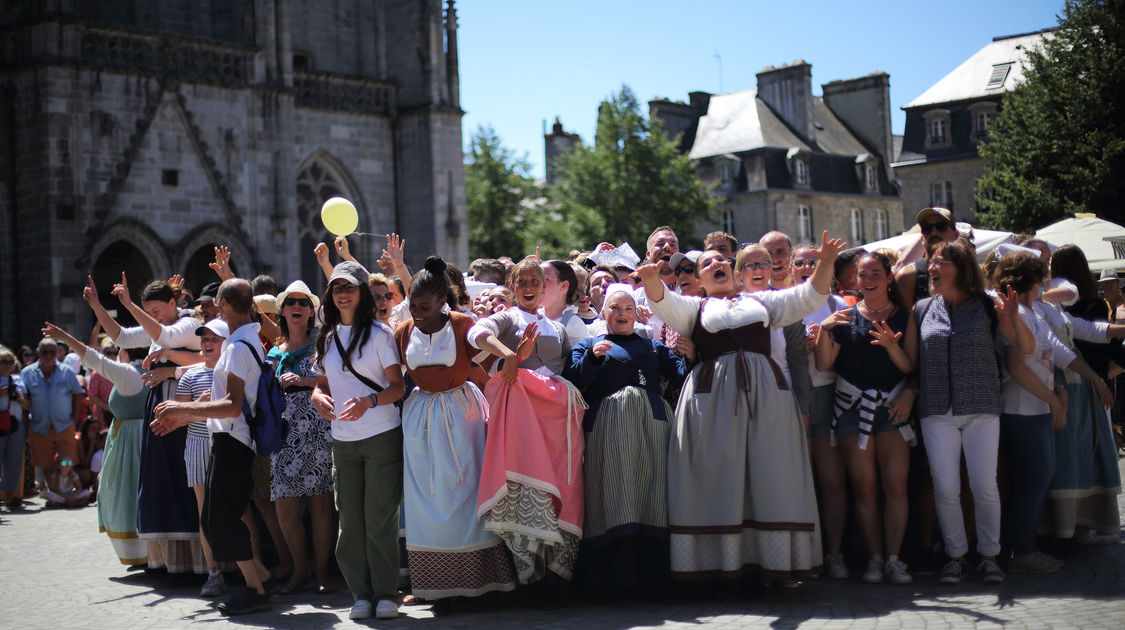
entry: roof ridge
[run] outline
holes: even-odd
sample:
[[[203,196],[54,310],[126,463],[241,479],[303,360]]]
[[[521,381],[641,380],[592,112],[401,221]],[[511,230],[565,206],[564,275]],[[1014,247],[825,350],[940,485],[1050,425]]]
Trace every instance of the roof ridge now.
[[[994,42],[1042,34],[1058,30],[1059,26],[1055,26],[1033,31],[1016,34],[1000,36],[996,36],[991,40]]]

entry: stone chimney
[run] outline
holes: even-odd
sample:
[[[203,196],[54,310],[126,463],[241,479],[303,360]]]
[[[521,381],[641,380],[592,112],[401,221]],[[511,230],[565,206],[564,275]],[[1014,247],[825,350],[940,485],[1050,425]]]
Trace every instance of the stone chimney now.
[[[822,85],[823,101],[828,108],[871,148],[879,153],[884,171],[891,177],[890,163],[894,160],[889,89],[889,75],[883,72],[876,72],[863,77],[834,81]]]
[[[757,74],[757,95],[801,137],[810,143],[815,142],[813,111],[813,97],[811,87],[811,65],[802,60],[798,60],[791,64],[779,67],[767,67]]]

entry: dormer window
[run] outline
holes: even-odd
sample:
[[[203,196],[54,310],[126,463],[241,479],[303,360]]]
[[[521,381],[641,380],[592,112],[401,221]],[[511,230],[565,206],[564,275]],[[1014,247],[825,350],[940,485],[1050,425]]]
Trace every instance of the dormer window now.
[[[794,162],[795,179],[796,183],[804,185],[808,184],[808,177],[807,166],[804,160],[797,158]]]
[[[875,191],[877,184],[874,165],[870,163],[864,165],[864,174],[866,187],[868,191]]]
[[[725,186],[729,185],[731,177],[730,176],[730,166],[728,162],[724,161],[719,164],[719,178],[721,185]]]
[[[808,188],[810,180],[809,174],[808,151],[800,147],[795,146],[788,149],[786,156],[788,163],[790,174],[792,187]]]
[[[993,65],[985,88],[989,90],[1003,88],[1005,81],[1009,74],[1014,62],[1007,62],[1005,63]]]
[[[997,103],[990,101],[982,101],[973,104],[968,107],[971,116],[972,124],[972,130],[970,136],[971,141],[976,142],[987,136],[988,130],[997,113]]]
[[[925,142],[925,148],[941,148],[947,146],[951,143],[951,112],[946,109],[932,109],[923,114],[926,125],[927,131]]]

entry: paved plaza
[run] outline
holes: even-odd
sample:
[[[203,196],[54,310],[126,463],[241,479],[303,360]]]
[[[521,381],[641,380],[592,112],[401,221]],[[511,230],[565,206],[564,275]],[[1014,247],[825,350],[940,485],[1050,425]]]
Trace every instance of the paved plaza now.
[[[980,627],[1033,628],[1125,628],[1125,544],[1103,547],[1072,547],[1061,552],[1067,566],[1051,576],[1013,575],[1001,586],[985,586],[972,577],[956,587],[938,585],[935,575],[915,574],[915,585],[901,587],[822,579],[809,582],[794,592],[765,591],[752,587],[705,595],[685,595],[660,601],[615,601],[568,604],[544,610],[509,596],[486,601],[448,616],[435,617],[428,606],[403,607],[399,620],[354,622],[346,618],[351,599],[342,586],[336,594],[321,596],[306,592],[289,597],[275,596],[273,611],[228,619],[216,612],[215,602],[197,597],[201,578],[171,583],[168,577],[128,571],[118,563],[107,538],[97,532],[95,508],[44,510],[43,500],[33,499],[22,512],[0,511],[0,629],[129,630],[177,628],[217,622],[257,627],[315,629],[358,626],[428,630],[440,628],[598,628],[612,630],[641,627],[662,628],[957,628]]]

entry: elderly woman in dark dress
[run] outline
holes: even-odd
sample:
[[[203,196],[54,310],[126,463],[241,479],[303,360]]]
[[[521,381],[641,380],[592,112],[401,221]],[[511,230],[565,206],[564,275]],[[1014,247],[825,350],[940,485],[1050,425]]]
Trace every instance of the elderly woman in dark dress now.
[[[602,312],[609,332],[582,340],[572,348],[570,360],[564,375],[580,389],[589,407],[585,414],[586,447],[584,471],[586,481],[584,535],[579,565],[583,583],[589,589],[637,590],[658,586],[668,577],[669,555],[667,508],[667,451],[673,414],[669,405],[661,398],[662,380],[678,389],[689,369],[685,360],[660,343],[635,334],[636,308],[631,285],[613,284],[607,287]]]

